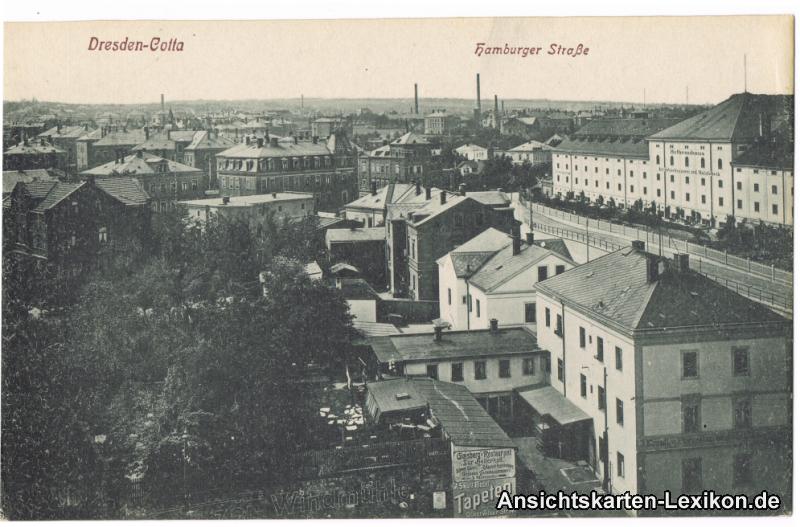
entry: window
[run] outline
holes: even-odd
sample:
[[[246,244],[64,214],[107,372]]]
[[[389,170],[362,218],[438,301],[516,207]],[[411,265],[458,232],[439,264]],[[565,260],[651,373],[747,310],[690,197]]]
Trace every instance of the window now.
[[[687,156],[686,155],[684,165],[685,167],[689,167],[689,157]]]
[[[754,183],[754,192],[759,192],[759,185],[758,183]]]
[[[670,166],[674,166],[674,156],[670,156]]]
[[[447,297],[448,305],[452,305],[452,292],[450,288],[448,288],[447,291]]]
[[[586,335],[585,328],[581,327],[579,327],[579,345],[582,349],[586,347]]]
[[[623,402],[617,398],[616,401],[616,421],[620,426],[624,426],[624,409]]]
[[[598,386],[598,392],[597,390],[598,398],[598,409],[601,410],[605,410],[606,406],[606,403],[605,388],[601,386]]]
[[[771,193],[774,195],[778,194],[777,193],[777,187],[776,185],[772,185],[771,189]]]
[[[740,199],[738,200],[737,201],[737,209],[742,209],[742,200]]]
[[[481,314],[481,312],[480,305],[481,307],[480,301],[479,299],[476,299],[476,318],[480,318]]]
[[[551,360],[549,355],[545,355],[543,358],[543,364],[545,372],[550,373],[551,373]]]
[[[506,359],[499,359],[499,378],[511,378],[510,365],[510,360]]]
[[[526,323],[536,323],[536,303],[525,303],[524,306],[524,319]]]
[[[582,398],[586,398],[587,396],[587,380],[585,375],[584,374],[580,374],[580,394]]]
[[[760,212],[760,206],[759,202],[754,202],[754,212]]]
[[[474,374],[475,380],[486,380],[486,361],[474,361]]]
[[[625,472],[624,456],[621,453],[617,452],[617,476],[623,478],[624,478]]]
[[[682,492],[685,494],[694,494],[700,492],[702,489],[702,465],[701,458],[691,458],[682,460]]]
[[[657,155],[656,158],[656,164],[659,165],[660,163],[660,155]]]
[[[718,201],[719,206],[723,206],[724,202],[723,198],[719,196]]]
[[[451,363],[451,382],[461,382],[464,380],[463,373],[463,363]]]
[[[739,180],[736,184],[736,189],[738,190],[742,190],[742,182],[740,181]]]
[[[539,266],[537,270],[538,274],[538,281],[540,282],[546,280],[548,276],[548,270],[547,266]]]
[[[564,365],[563,361],[561,358],[557,359],[557,377],[559,381],[563,382],[564,380]]]
[[[681,403],[682,405],[682,417],[683,433],[695,433],[700,431],[700,400],[697,398],[684,398]]]
[[[701,168],[705,168],[705,160],[706,159],[702,158],[700,160],[700,166]]]
[[[670,191],[670,197],[671,199],[675,199],[675,191]]]
[[[549,308],[545,308],[545,323],[546,327],[550,327],[551,323],[551,313]]]
[[[528,376],[535,374],[535,362],[534,358],[523,358],[523,375]]]
[[[777,215],[778,213],[778,206],[774,204],[772,206],[772,213],[773,215]]]
[[[604,360],[604,342],[603,338],[599,337],[597,337],[596,342],[596,357],[598,361],[603,362]]]
[[[555,274],[557,275],[562,274],[565,270],[565,266],[563,265],[556,265],[555,270]]]
[[[751,399],[744,397],[734,400],[734,428],[739,429],[750,428],[752,423],[751,417],[752,415],[752,408]]]
[[[557,336],[561,337],[563,334],[563,322],[561,314],[557,314],[556,319],[556,325],[555,332]]]
[[[698,377],[698,356],[696,351],[684,351],[682,354],[682,378],[694,378]]]
[[[688,203],[690,200],[690,195],[691,194],[687,193],[685,195],[685,199]]]
[[[438,379],[438,364],[429,364],[426,368],[428,377],[434,379]]]
[[[733,375],[736,376],[746,376],[750,374],[749,353],[748,348],[734,348],[732,351]]]
[[[617,370],[622,371],[623,369],[623,352],[621,348],[617,346],[616,348],[615,346],[615,366]]]
[[[723,168],[723,164],[722,159],[718,159],[718,164],[717,162],[718,168],[718,169],[722,169]]]
[[[674,175],[670,175],[670,182],[673,183],[674,183]]]
[[[752,483],[752,455],[748,453],[739,453],[734,455],[733,462],[733,475],[734,485],[747,485]]]
[[[99,230],[98,234],[99,242],[102,243],[106,243],[108,240],[108,231],[106,227],[101,227]]]

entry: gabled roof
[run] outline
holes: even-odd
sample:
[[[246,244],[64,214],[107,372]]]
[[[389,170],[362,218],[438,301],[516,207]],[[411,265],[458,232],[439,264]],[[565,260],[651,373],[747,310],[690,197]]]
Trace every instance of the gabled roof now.
[[[27,144],[23,142],[11,147],[3,153],[4,156],[13,155],[38,155],[55,153],[56,154],[63,154],[65,151],[42,139],[41,141],[37,140],[27,142]]]
[[[607,156],[632,156],[645,158],[649,156],[649,149],[648,144],[645,140],[639,139],[629,139],[607,138],[598,139],[582,138],[575,138],[562,141],[558,146],[553,149],[555,152]]]
[[[71,138],[76,139],[87,133],[83,126],[62,126],[59,131],[59,126],[55,126],[39,134],[37,137],[60,138]]]
[[[394,203],[398,198],[414,188],[413,184],[394,183],[377,189],[375,195],[368,194],[357,199],[345,205],[344,209],[351,208],[369,209],[382,211],[388,203]]]
[[[531,140],[508,150],[508,152],[529,152],[545,150],[551,150],[550,146],[544,143],[535,140]]]
[[[361,242],[372,241],[385,241],[386,237],[386,231],[384,227],[367,227],[365,228],[339,229],[330,229],[326,231],[326,240],[327,244],[336,243]]]
[[[48,182],[49,187],[46,193],[41,197],[41,201],[33,208],[33,212],[43,212],[51,208],[84,185],[86,183],[69,183],[56,181],[54,182]],[[46,182],[34,182],[31,186],[36,188],[36,197],[41,196],[41,191],[45,189],[45,185],[36,185]],[[33,188],[29,187],[32,197],[34,196]]]
[[[121,131],[114,131],[108,133],[94,144],[95,147],[110,146],[128,146],[133,147],[142,143],[145,141],[145,133],[143,129],[131,129],[133,130]]]
[[[186,150],[204,150],[208,149],[217,150],[223,150],[229,148],[235,144],[233,140],[215,133],[211,134],[207,131],[200,131],[195,133],[192,141],[186,148]]]
[[[362,278],[342,278],[340,284],[340,289],[345,299],[352,300],[369,300],[378,301],[380,298],[373,288]]]
[[[492,190],[488,191],[483,191],[467,192],[466,196],[475,200],[482,204],[494,207],[508,207],[511,203],[511,199],[508,194],[498,190]]]
[[[96,178],[95,185],[125,205],[134,206],[147,205],[150,197],[141,187],[140,183],[136,179],[128,177],[115,177],[111,178]]]
[[[748,141],[760,135],[760,128],[765,124],[764,119],[768,115],[774,120],[776,116],[787,117],[793,106],[793,95],[770,95],[754,94],[745,92],[733,95],[726,100],[712,108],[650,136],[654,140],[693,140]]]
[[[514,256],[512,244],[506,246],[495,253],[478,269],[468,278],[468,282],[486,293],[490,292],[517,275],[531,268],[544,258],[555,255],[567,263],[575,263],[570,259],[566,259],[561,255],[535,244],[529,246],[521,242],[520,252]],[[531,289],[535,283],[532,275],[531,280]]]
[[[311,156],[330,155],[332,153],[324,143],[320,142],[316,143],[307,141],[302,141],[295,143],[292,141],[278,141],[276,146],[266,140],[260,148],[255,140],[248,143],[240,143],[218,154],[217,157],[226,158],[276,158],[296,156]]]
[[[559,299],[600,321],[616,326],[628,332],[639,330],[698,327],[708,328],[731,324],[746,324],[783,323],[784,319],[765,307],[738,294],[694,271],[680,272],[668,265],[653,282],[647,282],[647,260],[656,256],[627,247],[603,256],[537,284],[536,289],[551,297]]]

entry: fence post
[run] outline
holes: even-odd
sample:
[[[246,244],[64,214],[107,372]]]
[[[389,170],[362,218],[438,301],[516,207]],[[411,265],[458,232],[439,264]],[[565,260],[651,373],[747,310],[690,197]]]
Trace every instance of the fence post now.
[[[748,272],[751,272],[751,259],[749,258],[747,259],[748,265]]]
[[[774,283],[775,277],[775,268],[774,264],[771,264],[771,281],[773,281]]]
[[[724,250],[725,263],[727,266],[728,262],[728,253],[727,249]]]
[[[689,253],[688,248],[688,240],[689,239],[685,240],[685,252],[688,254]]]

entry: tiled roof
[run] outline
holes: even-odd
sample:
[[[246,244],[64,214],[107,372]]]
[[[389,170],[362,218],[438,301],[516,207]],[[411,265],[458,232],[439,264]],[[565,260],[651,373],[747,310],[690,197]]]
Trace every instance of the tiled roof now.
[[[531,140],[508,150],[510,152],[529,152],[545,150],[551,150],[550,146],[544,143],[535,140]]]
[[[224,136],[220,136],[217,134],[210,134],[206,131],[199,131],[201,132],[196,132],[192,141],[186,148],[186,150],[224,149],[230,148],[235,145],[234,141]]]
[[[382,363],[393,359],[397,361],[423,361],[460,358],[475,358],[521,354],[539,351],[536,336],[525,327],[507,327],[496,330],[443,331],[441,341],[435,341],[433,333],[396,335],[374,341],[371,346]]]
[[[483,191],[467,192],[466,196],[471,198],[483,204],[495,207],[502,206],[510,206],[511,200],[508,195],[501,191],[493,190],[495,191]]]
[[[47,170],[41,169],[33,169],[31,170],[6,170],[2,172],[2,178],[3,194],[10,193],[18,182],[29,183],[35,181],[53,181],[54,179]]]
[[[65,151],[49,143],[42,144],[42,142],[37,140],[35,141],[29,141],[28,144],[21,143],[6,150],[3,155],[37,155],[55,153],[65,153]]]
[[[649,147],[646,141],[639,139],[623,140],[615,139],[602,139],[598,140],[588,139],[568,139],[562,142],[552,150],[562,153],[585,154],[607,156],[628,156],[641,157],[645,158],[649,156]]]
[[[387,203],[392,203],[400,196],[414,187],[414,185],[408,184],[395,183],[377,189],[375,195],[368,194],[357,199],[345,205],[345,208],[356,208],[378,210],[383,210]]]
[[[52,207],[84,185],[86,183],[70,183],[55,181],[57,182],[52,183],[50,189],[39,204],[32,210],[35,212],[43,212]]]
[[[184,173],[191,173],[202,174],[201,170],[184,164],[162,158],[153,154],[145,152],[141,152],[138,154],[131,154],[123,158],[121,164],[114,161],[109,162],[94,168],[81,172],[82,175],[108,176],[117,175],[150,175],[158,173],[153,167],[165,161],[167,165],[167,174]]]
[[[83,126],[62,126],[60,132],[57,125],[39,134],[38,137],[63,138],[72,138],[76,139],[87,133]]]
[[[146,205],[151,197],[141,188],[140,184],[135,178],[121,177],[113,177],[111,178],[97,178],[94,183],[101,189],[124,204],[133,206]]]
[[[592,120],[571,135],[574,138],[591,137],[612,138],[621,137],[643,139],[676,124],[680,122],[680,118],[600,118]]]
[[[731,165],[788,170],[792,170],[794,166],[794,144],[787,138],[781,138],[774,142],[760,142],[747,150],[732,161]]]
[[[380,299],[379,295],[375,291],[363,278],[343,278],[341,281],[340,289],[344,297],[349,300],[372,300],[376,301]]]
[[[775,118],[785,119],[793,106],[793,96],[781,95],[765,95],[746,93],[733,94],[726,100],[710,109],[652,135],[651,140],[698,140],[747,141],[759,136],[759,128],[765,124],[763,118],[770,115],[774,123]]]
[[[529,269],[542,259],[555,254],[547,249],[535,244],[530,246],[522,242],[519,254],[514,255],[512,243],[498,251],[479,268],[469,279],[469,283],[485,292],[490,292],[525,270]],[[532,275],[531,280],[531,287],[533,287],[534,281]],[[572,263],[570,259],[567,263]]]
[[[782,318],[765,307],[740,295],[693,271],[680,273],[669,265],[654,282],[648,282],[646,274],[648,256],[643,252],[627,247],[603,256],[537,284],[536,288],[547,295],[560,300],[602,321],[606,321],[628,331],[696,326],[712,326],[727,324],[782,322]]]
[[[389,144],[396,145],[400,145],[421,144],[426,145],[430,144],[424,137],[420,135],[413,132],[407,132],[407,133],[396,139]]]

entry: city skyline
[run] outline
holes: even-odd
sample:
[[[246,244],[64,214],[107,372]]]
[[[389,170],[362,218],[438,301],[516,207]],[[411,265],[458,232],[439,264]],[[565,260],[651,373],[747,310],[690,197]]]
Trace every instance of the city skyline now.
[[[752,93],[793,93],[792,58],[783,45],[792,27],[790,17],[760,16],[756,17],[562,18],[506,18],[303,21],[132,22],[7,23],[5,43],[5,100],[37,99],[69,104],[144,104],[153,102],[159,93],[172,94],[171,100],[253,100],[298,99],[302,93],[307,99],[412,99],[414,82],[419,85],[420,99],[474,99],[474,74],[481,73],[486,100],[496,93],[502,99],[681,104],[689,104],[711,104],[746,89]],[[143,41],[146,46],[158,37],[166,51],[90,51],[93,36],[98,42]],[[525,56],[476,54],[478,43],[500,48],[539,47],[539,54]],[[551,44],[575,49],[580,44],[590,49],[587,55],[547,55]],[[754,42],[736,37],[751,32],[769,36]],[[592,79],[589,90],[578,79]],[[443,63],[453,74],[441,75]],[[715,76],[715,83],[707,83],[709,71]],[[747,54],[747,81],[743,61]],[[430,60],[434,51],[441,59]],[[41,71],[51,72],[43,80]]]

